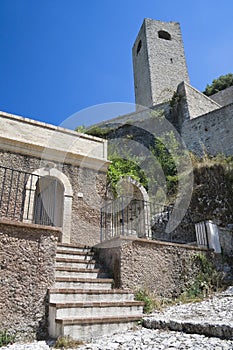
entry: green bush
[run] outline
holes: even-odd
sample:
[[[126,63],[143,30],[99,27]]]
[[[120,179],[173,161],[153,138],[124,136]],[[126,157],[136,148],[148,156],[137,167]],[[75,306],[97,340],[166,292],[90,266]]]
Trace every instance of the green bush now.
[[[199,272],[196,277],[194,281],[191,285],[186,292],[187,297],[191,298],[202,298],[208,296],[212,292],[217,291],[222,285],[222,280],[223,276],[222,273],[216,271],[215,267],[212,261],[208,259],[206,255],[201,253],[198,253],[193,256],[193,265],[199,268]]]
[[[114,193],[116,193],[117,182],[124,176],[129,176],[136,180],[148,190],[147,188],[154,189],[155,194],[158,189],[158,184],[162,184],[165,177],[168,198],[175,195],[178,185],[177,164],[185,160],[184,153],[180,148],[173,132],[166,132],[159,138],[155,139],[153,147],[150,147],[150,160],[144,155],[135,155],[128,149],[119,143],[109,144],[108,151],[108,158],[113,163],[109,166],[108,173],[108,180],[112,187]],[[157,169],[158,163],[164,172],[161,174]],[[162,179],[158,178],[162,174]],[[153,159],[154,157],[154,161],[150,161]]]
[[[160,137],[155,137],[154,144],[149,148],[150,154],[152,160],[154,156],[154,162],[148,160],[144,154],[135,155],[132,150],[128,149],[127,144],[122,143],[121,139],[117,142],[112,143],[109,140],[108,147],[108,158],[113,163],[109,166],[108,173],[108,181],[112,188],[114,194],[116,194],[116,187],[119,180],[125,176],[129,176],[136,180],[148,190],[148,188],[153,188],[156,194],[158,184],[162,184],[165,178],[168,197],[172,197],[176,194],[178,185],[177,166],[184,158],[184,152],[180,149],[179,144],[173,132],[163,132]],[[78,126],[76,131],[108,139],[109,134],[116,129],[109,127],[102,128],[97,126],[86,128],[83,126]],[[155,111],[152,116],[161,122],[165,115],[160,111]],[[163,179],[159,179],[160,171],[157,171],[157,163],[163,170]],[[126,139],[134,140],[134,134],[132,133],[124,135]],[[146,169],[146,174],[142,169]]]
[[[84,133],[89,135],[98,137],[103,138],[107,138],[108,134],[112,131],[114,130],[114,128],[106,127],[100,128],[102,127],[97,126],[89,127],[85,127],[84,125],[80,125],[74,130],[81,133]]]
[[[233,86],[233,74],[231,73],[225,75],[213,80],[211,85],[207,85],[205,90],[203,92],[205,95],[210,96],[218,92],[227,88],[228,87]]]
[[[112,157],[109,157],[112,162],[109,167],[108,170],[108,181],[111,186],[112,189],[114,194],[118,193],[117,192],[117,184],[120,179],[124,176],[129,176],[140,183],[141,184],[142,184],[146,189],[148,185],[146,177],[143,171],[139,166],[135,160],[124,159],[116,156]]]
[[[163,302],[162,299],[160,300],[157,298],[156,297],[153,293],[146,289],[140,289],[136,291],[134,295],[135,295],[135,300],[144,302],[143,312],[146,314],[152,313],[155,309],[160,310],[161,310]]]

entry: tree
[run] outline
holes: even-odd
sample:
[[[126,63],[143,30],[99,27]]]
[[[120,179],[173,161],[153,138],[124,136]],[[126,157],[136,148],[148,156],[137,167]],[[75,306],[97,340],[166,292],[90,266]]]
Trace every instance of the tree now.
[[[231,73],[225,75],[213,80],[211,85],[207,85],[205,90],[203,92],[205,95],[210,96],[231,86],[233,86],[233,74]]]

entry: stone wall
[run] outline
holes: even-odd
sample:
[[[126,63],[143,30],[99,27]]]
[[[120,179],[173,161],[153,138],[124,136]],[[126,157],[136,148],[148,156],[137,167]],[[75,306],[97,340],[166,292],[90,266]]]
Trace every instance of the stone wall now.
[[[215,94],[210,96],[210,98],[222,106],[225,106],[229,104],[233,103],[233,86],[231,86]]]
[[[223,154],[230,157],[233,153],[233,145],[231,141],[231,132],[233,125],[233,104],[221,107],[214,101],[187,84],[181,83],[178,87],[178,94],[182,97],[179,101],[178,104],[171,114],[174,114],[173,119],[170,117],[175,126],[176,119],[179,121],[178,130],[181,131],[181,136],[187,147],[190,150],[199,156],[203,156],[205,152],[213,156],[219,154]]]
[[[70,175],[65,166],[63,171],[70,176],[74,193],[73,197],[72,220],[72,224],[71,243],[89,245],[93,245],[100,242],[100,210],[104,203],[106,192],[106,172],[100,170],[100,171],[84,168],[75,169],[77,176],[74,176],[74,169],[70,168]]]
[[[208,113],[221,107],[221,106],[211,99],[202,93],[200,92],[190,85],[184,82],[183,82],[178,85],[177,89],[177,93],[180,98],[183,98],[183,103],[181,103],[187,105],[186,106],[182,108],[181,112],[183,116],[183,120],[188,119],[192,119],[204,114]]]
[[[194,183],[191,202],[189,208],[190,214],[192,218],[193,222],[212,220],[220,227],[226,227],[233,224],[233,198],[232,175],[231,167],[228,166],[227,162],[224,164],[205,161],[194,168]]]
[[[223,254],[228,256],[229,257],[233,258],[233,232],[232,228],[230,229],[221,227],[220,229],[219,227],[219,234],[220,242],[223,252]],[[232,262],[233,264],[233,261]]]
[[[41,339],[47,337],[48,294],[47,296],[48,288],[53,285],[55,277],[55,258],[57,241],[61,233],[58,229],[29,224],[8,222],[1,220],[0,223],[0,281],[1,285],[0,302],[0,330],[6,330],[12,334],[16,335],[17,339]]]
[[[106,169],[93,169],[82,166],[75,165],[67,163],[61,164],[54,162],[54,166],[64,174],[66,175],[70,182],[73,192],[72,204],[71,231],[70,239],[72,243],[77,243],[91,245],[98,243],[100,240],[100,209],[104,203],[106,192]],[[22,154],[0,150],[0,165],[12,168],[17,170],[26,171],[31,173],[47,164],[46,160],[42,160],[39,158]]]
[[[227,156],[232,156],[233,152],[232,134],[231,131],[233,128],[233,104],[221,108],[191,120],[185,120],[182,129],[182,137],[188,149],[200,156],[202,156],[204,151],[211,155],[223,154]]]
[[[96,246],[97,252],[101,261],[110,268],[112,274],[115,282],[115,286],[119,288],[134,290],[141,288],[150,290],[163,297],[174,297],[179,295],[194,281],[199,269],[194,266],[192,257],[197,253],[212,254],[204,249],[183,245],[152,241],[141,239],[133,239],[122,237],[113,239],[111,241],[105,242]]]
[[[232,285],[233,279],[233,230],[228,228],[218,227],[219,232],[220,246],[221,244],[222,253],[218,260],[219,270],[223,271],[225,276],[225,280],[227,284]],[[232,224],[228,226],[232,226]]]

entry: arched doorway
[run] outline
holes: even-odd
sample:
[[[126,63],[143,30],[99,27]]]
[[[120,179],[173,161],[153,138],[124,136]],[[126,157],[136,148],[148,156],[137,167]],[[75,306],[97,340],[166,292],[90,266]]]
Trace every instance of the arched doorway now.
[[[45,225],[50,225],[62,227],[62,243],[70,243],[71,227],[71,221],[73,193],[72,187],[68,178],[65,174],[50,165],[36,170],[28,178],[25,190],[25,195],[23,219],[24,222],[35,223]]]
[[[149,196],[148,195],[145,188],[135,180],[128,176],[121,178],[117,185],[117,189],[118,197],[112,201],[107,203],[101,210],[101,240],[104,241],[120,235],[127,236],[129,235],[141,238],[146,238],[151,239],[150,210]]]
[[[33,221],[37,224],[53,226],[62,227],[63,223],[64,198],[64,187],[57,178],[52,177],[48,176],[44,176],[46,177],[39,178],[36,184],[35,196],[34,203],[34,210]]]
[[[139,237],[151,238],[150,217],[150,212],[149,197],[147,192],[145,188],[138,182],[129,176],[124,176],[118,183],[119,192],[123,195],[125,204],[124,205],[124,224],[126,231],[130,234],[135,234]]]

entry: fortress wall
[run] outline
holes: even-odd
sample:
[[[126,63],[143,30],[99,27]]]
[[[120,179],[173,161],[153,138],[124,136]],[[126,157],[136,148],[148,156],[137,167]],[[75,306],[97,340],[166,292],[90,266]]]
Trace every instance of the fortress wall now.
[[[227,156],[232,156],[233,154],[232,129],[233,131],[233,104],[229,105],[214,111],[191,120],[185,120],[183,124],[182,131],[181,135],[188,148],[193,152],[199,156],[202,156],[204,151],[205,151],[209,154],[214,156],[219,154],[223,154]]]
[[[192,119],[204,114],[208,113],[221,107],[220,105],[213,101],[208,97],[200,92],[190,85],[184,82],[181,82],[177,88],[177,92],[180,96],[184,98],[183,104],[187,104],[186,108],[183,107],[182,111],[184,116],[184,119]]]
[[[222,106],[225,106],[229,104],[233,103],[233,86],[230,87],[225,89],[209,97],[213,100]]]

